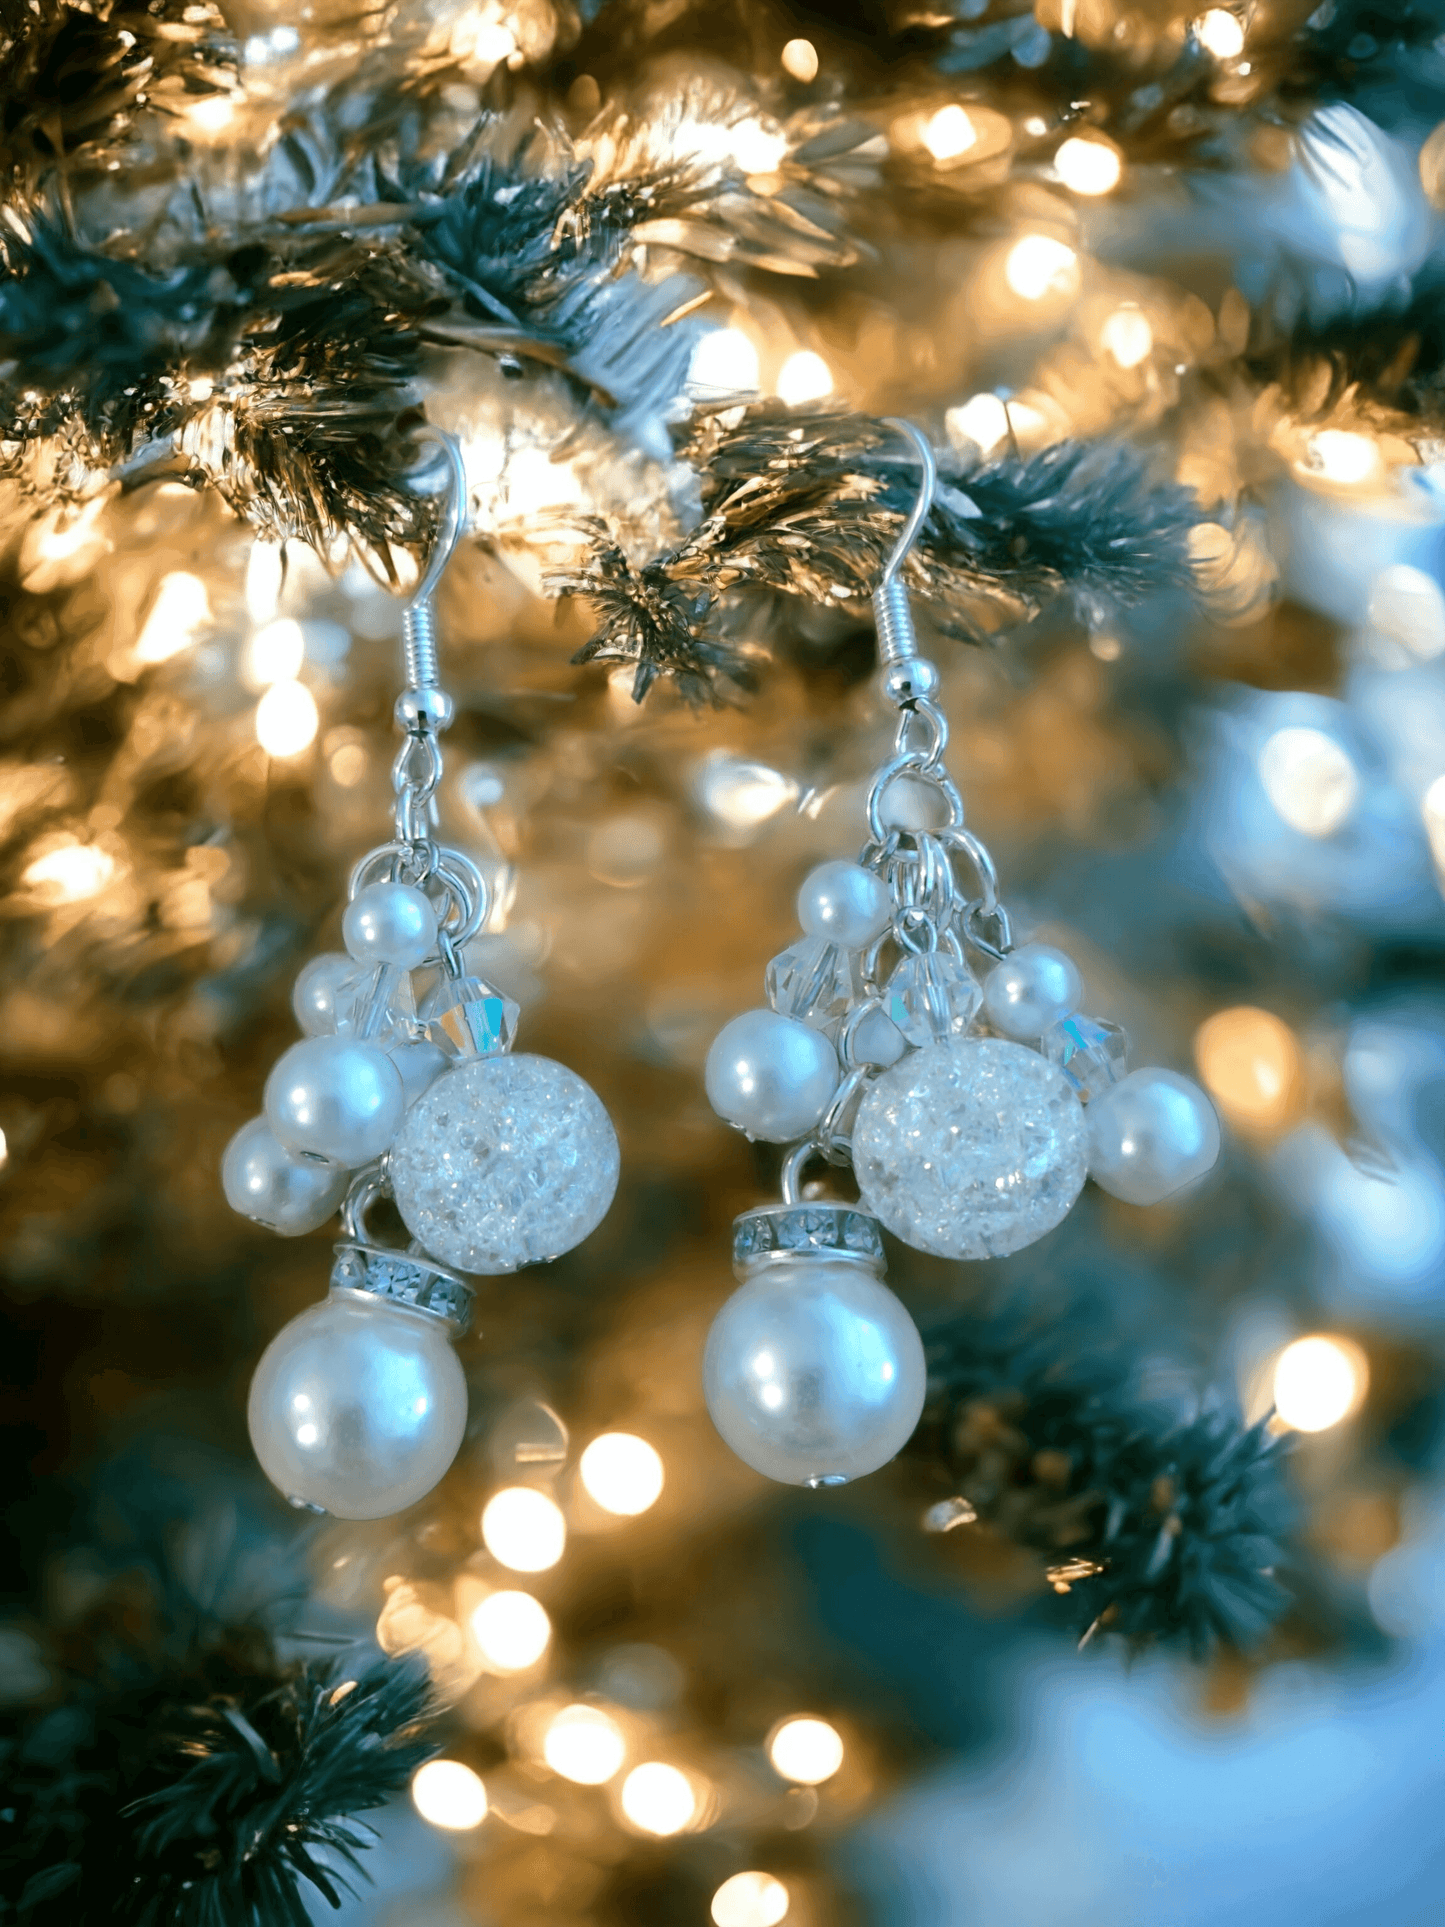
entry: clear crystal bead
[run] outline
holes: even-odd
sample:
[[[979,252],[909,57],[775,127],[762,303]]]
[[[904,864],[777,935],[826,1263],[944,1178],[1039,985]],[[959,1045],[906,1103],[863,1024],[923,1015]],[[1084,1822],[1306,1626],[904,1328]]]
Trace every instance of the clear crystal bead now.
[[[1061,1069],[1085,1103],[1121,1079],[1127,1067],[1127,1035],[1120,1026],[1075,1013],[1054,1024],[1041,1038],[1041,1047],[1044,1055]]]
[[[373,966],[358,965],[355,975],[339,986],[336,999],[336,1034],[355,1039],[385,1043],[400,1037],[409,1039],[416,1028],[416,1008],[410,972],[395,964]]]
[[[798,1019],[834,1037],[844,1021],[858,989],[853,961],[848,952],[827,938],[803,937],[770,961],[766,974],[766,990],[769,1003],[777,1013]]]
[[[884,1005],[888,1017],[912,1046],[923,1047],[966,1032],[982,1000],[982,989],[967,963],[948,950],[905,955],[892,972],[885,990]]]
[[[421,1017],[429,1040],[456,1060],[500,1055],[510,1049],[520,1013],[519,1005],[483,980],[471,975],[457,978],[444,977],[422,1003]]]

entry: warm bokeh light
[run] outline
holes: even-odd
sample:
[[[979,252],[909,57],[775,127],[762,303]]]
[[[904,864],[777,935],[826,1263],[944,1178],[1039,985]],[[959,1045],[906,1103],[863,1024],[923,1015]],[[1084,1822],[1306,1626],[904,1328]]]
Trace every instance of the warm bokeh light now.
[[[805,38],[795,38],[788,41],[782,49],[781,63],[785,71],[793,78],[806,84],[814,81],[819,70],[819,60],[817,51],[812,42]]]
[[[1320,430],[1309,438],[1307,470],[1329,481],[1344,485],[1353,485],[1369,480],[1379,472],[1382,462],[1379,446],[1373,437],[1346,430]]]
[[[248,615],[258,625],[266,623],[275,617],[285,575],[283,544],[258,538],[252,544],[248,554],[244,579],[244,597]]]
[[[547,1765],[560,1776],[582,1785],[600,1785],[612,1778],[621,1766],[626,1752],[625,1740],[615,1720],[599,1708],[579,1703],[563,1708],[553,1719],[546,1732],[543,1751]]]
[[[518,1672],[533,1666],[546,1651],[551,1637],[551,1622],[543,1606],[531,1595],[521,1591],[503,1590],[491,1594],[474,1609],[470,1617],[471,1631],[484,1658],[490,1667],[499,1672]]]
[[[777,391],[780,399],[791,406],[823,398],[833,391],[834,383],[832,373],[826,361],[813,350],[797,350],[785,360],[778,374]]]
[[[944,162],[961,157],[977,144],[978,133],[966,110],[958,103],[951,103],[937,110],[924,125],[921,134],[922,143],[936,161]]]
[[[622,1783],[621,1806],[626,1817],[640,1830],[659,1836],[669,1836],[683,1831],[693,1820],[697,1811],[697,1797],[687,1776],[677,1768],[661,1762],[646,1762],[633,1769]]]
[[[788,1890],[775,1876],[759,1871],[746,1871],[737,1874],[722,1883],[713,1896],[710,1911],[715,1927],[776,1927],[787,1915],[789,1908]]]
[[[1147,318],[1140,309],[1130,304],[1124,304],[1108,316],[1101,332],[1101,345],[1119,367],[1128,369],[1138,365],[1149,356],[1153,348],[1153,331]]]
[[[301,754],[314,739],[320,722],[315,700],[305,685],[292,679],[277,682],[266,691],[257,707],[255,722],[257,740],[272,757],[285,758]]]
[[[703,813],[726,830],[739,833],[755,830],[798,800],[800,788],[794,779],[767,765],[724,751],[710,752],[697,767],[692,784],[695,802]],[[633,672],[630,668],[625,672],[629,693]]]
[[[944,421],[951,439],[972,441],[982,453],[988,453],[1008,435],[1010,430],[1009,413],[1004,401],[995,394],[980,392],[971,397],[967,402],[948,410]]]
[[[769,1759],[781,1777],[802,1785],[818,1785],[833,1776],[842,1764],[844,1753],[843,1739],[831,1724],[815,1717],[799,1716],[785,1721],[775,1730],[768,1744]]]
[[[1274,1013],[1248,1005],[1218,1011],[1201,1025],[1193,1043],[1201,1080],[1231,1122],[1249,1129],[1275,1131],[1296,1121],[1301,1109],[1302,1069],[1299,1046],[1292,1029]]]
[[[654,1505],[664,1486],[664,1468],[660,1455],[648,1442],[630,1433],[606,1433],[593,1440],[581,1455],[579,1470],[584,1489],[603,1510],[621,1516],[637,1516]]]
[[[729,327],[714,330],[700,338],[691,360],[687,382],[693,391],[703,396],[749,394],[757,391],[760,379],[760,363],[757,348],[749,336],[740,329]]]
[[[195,102],[186,108],[182,117],[188,137],[208,140],[216,138],[228,130],[235,116],[238,97],[224,94],[217,94]]]
[[[1368,1387],[1368,1364],[1360,1348],[1348,1340],[1332,1335],[1313,1335],[1288,1344],[1275,1363],[1273,1382],[1274,1402],[1279,1419],[1292,1429],[1311,1433],[1326,1430],[1352,1414],[1360,1406]]]
[[[1055,169],[1064,185],[1076,194],[1093,197],[1106,194],[1118,184],[1122,173],[1122,160],[1118,152],[1108,141],[1088,136],[1072,136],[1061,144],[1054,157]]]
[[[540,1572],[558,1564],[566,1545],[566,1524],[562,1511],[548,1495],[529,1487],[511,1487],[498,1492],[488,1502],[481,1515],[482,1538],[487,1549],[499,1563],[518,1572]]]
[[[8,1139],[4,1130],[0,1128],[0,1170],[9,1162]]]
[[[1263,787],[1276,812],[1289,826],[1306,835],[1320,839],[1333,834],[1351,814],[1359,797],[1359,778],[1349,754],[1337,740],[1312,727],[1288,727],[1272,733],[1259,750],[1258,767]]]
[[[1225,8],[1210,8],[1193,22],[1194,35],[1201,45],[1216,58],[1223,60],[1233,59],[1243,51],[1245,40],[1244,25],[1236,14]]]
[[[76,902],[95,896],[113,879],[117,866],[110,854],[97,846],[74,842],[50,849],[34,858],[22,873],[22,883],[55,903]]]
[[[448,1830],[461,1831],[475,1829],[485,1818],[489,1807],[484,1782],[469,1766],[455,1760],[439,1759],[427,1762],[418,1769],[411,1782],[412,1800],[419,1814],[432,1825]]]
[[[1017,241],[1009,252],[1005,268],[1005,277],[1011,290],[1023,299],[1037,301],[1048,295],[1066,295],[1075,292],[1079,284],[1078,257],[1074,249],[1052,237],[1038,234],[1028,234]]]
[[[212,618],[205,584],[195,575],[185,571],[174,571],[163,577],[158,586],[156,596],[136,643],[136,657],[144,663],[157,663],[167,660],[190,646]]]
[[[304,635],[299,623],[289,618],[277,618],[257,629],[250,637],[243,652],[242,678],[248,688],[262,690],[278,682],[294,680],[300,672],[305,656]]]

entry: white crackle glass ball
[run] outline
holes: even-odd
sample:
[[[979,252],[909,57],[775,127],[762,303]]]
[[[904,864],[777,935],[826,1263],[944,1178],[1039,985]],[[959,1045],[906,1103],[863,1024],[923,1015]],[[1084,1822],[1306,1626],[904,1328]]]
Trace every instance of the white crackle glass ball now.
[[[853,1135],[853,1162],[864,1206],[905,1242],[935,1255],[969,1259],[1004,1255],[1036,1241],[1060,1222],[1074,1203],[1085,1181],[1088,1132],[1082,1105],[1063,1073],[1037,1052],[1004,1040],[962,1038],[939,1043],[906,1057],[878,1078],[860,1105]]]
[[[226,1146],[221,1167],[224,1194],[233,1210],[289,1238],[318,1228],[337,1211],[346,1193],[349,1173],[344,1165],[291,1153],[279,1142],[266,1119],[260,1116],[243,1125]]]
[[[308,1036],[330,1035],[337,1031],[340,1019],[349,1018],[356,993],[359,975],[357,962],[346,953],[324,953],[308,961],[297,978],[292,997],[293,1010],[300,1029]]]
[[[984,983],[984,1010],[993,1027],[1020,1042],[1036,1042],[1050,1026],[1076,1009],[1083,990],[1078,968],[1066,954],[1048,945],[1027,944],[1009,953],[989,974]]]
[[[729,1447],[751,1467],[779,1482],[807,1485],[843,1483],[876,1470],[895,1456],[917,1426],[924,1402],[926,1369],[919,1332],[899,1299],[862,1263],[822,1255],[801,1254],[777,1259],[759,1268],[723,1306],[709,1332],[704,1361],[704,1394],[713,1423]]]
[[[343,940],[349,953],[357,961],[368,965],[388,964],[407,969],[418,968],[436,947],[437,919],[433,904],[421,890],[398,881],[382,881],[363,888],[349,904],[343,919]]]
[[[1087,1111],[1089,1174],[1100,1187],[1121,1200],[1141,1206],[1158,1203],[1211,1170],[1219,1157],[1221,1139],[1217,1113],[1204,1091],[1190,1079],[1161,1067],[1141,1067],[1094,1098]]]
[[[347,1519],[380,1518],[407,1508],[430,1491],[451,1465],[465,1433],[467,1410],[466,1380],[441,1319],[360,1293],[335,1292],[285,1325],[264,1352],[251,1382],[247,1420],[255,1454],[268,1478],[287,1497]]]
[[[448,1070],[408,1111],[389,1160],[393,1196],[406,1227],[429,1254],[463,1271],[487,1275],[511,1272],[527,1264],[554,1258],[584,1240],[603,1218],[615,1194],[620,1164],[617,1137],[604,1106],[585,1081],[565,1066],[539,1056],[523,1054],[469,1059]]]
[[[380,1047],[339,1037],[317,1036],[290,1046],[273,1068],[265,1088],[265,1115],[280,1142],[291,1150],[324,1157],[354,1169],[381,1155],[390,1145],[404,1112],[402,1078],[391,1060]]]
[[[797,898],[797,914],[803,930],[810,935],[826,938],[850,950],[861,949],[874,941],[889,925],[892,909],[889,891],[879,877],[855,863],[835,859],[816,867],[803,882]]]
[[[834,1045],[820,1030],[763,1007],[743,1013],[724,1026],[710,1047],[705,1068],[705,1090],[715,1112],[753,1138],[783,1144],[809,1134],[827,1112],[841,1075]]]

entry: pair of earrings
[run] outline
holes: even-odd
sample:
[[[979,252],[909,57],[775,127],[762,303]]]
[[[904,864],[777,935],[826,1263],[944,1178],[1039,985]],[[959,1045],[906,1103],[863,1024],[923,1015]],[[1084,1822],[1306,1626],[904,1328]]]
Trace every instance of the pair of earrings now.
[[[711,1419],[734,1453],[774,1480],[816,1487],[842,1484],[886,1464],[914,1431],[924,1405],[926,1368],[918,1330],[884,1280],[883,1227],[919,1250],[961,1259],[1005,1255],[1042,1237],[1065,1217],[1088,1178],[1129,1203],[1155,1204],[1209,1170],[1219,1154],[1218,1119],[1197,1085],[1161,1067],[1127,1071],[1123,1031],[1079,1013],[1080,975],[1064,953],[1039,943],[1015,947],[989,851],[965,825],[962,799],[943,762],[948,739],[935,666],[920,655],[900,570],[933,502],[932,449],[911,422],[893,421],[920,459],[924,484],[873,598],[885,694],[901,714],[895,751],[874,774],[867,801],[869,837],[856,862],[826,862],[804,881],[797,903],[804,936],[767,967],[767,1005],[730,1021],[713,1043],[704,1076],[714,1110],[752,1137],[786,1145],[780,1203],[745,1212],[734,1224],[734,1268],[741,1282],[708,1334],[703,1383]],[[567,1067],[511,1051],[518,1007],[465,969],[461,951],[487,917],[486,882],[470,859],[431,835],[450,702],[438,686],[432,595],[459,532],[466,478],[455,442],[430,430],[452,467],[447,527],[407,615],[394,837],[355,866],[343,926],[347,955],[318,957],[301,972],[293,1001],[305,1038],[283,1055],[267,1081],[265,1115],[244,1126],[226,1151],[222,1179],[233,1207],[289,1236],[312,1230],[342,1208],[329,1297],[291,1322],[263,1354],[250,1390],[250,1434],[263,1470],[294,1503],[348,1518],[382,1517],[420,1499],[451,1465],[466,1426],[466,1384],[447,1338],[465,1329],[474,1292],[462,1274],[500,1275],[574,1248],[606,1215],[620,1173],[616,1134],[596,1094]],[[861,1201],[844,1205],[804,1196],[804,1170],[815,1159],[852,1167]],[[366,1212],[388,1190],[413,1240],[406,1252],[382,1251],[367,1238]],[[432,980],[418,1006],[412,972]]]

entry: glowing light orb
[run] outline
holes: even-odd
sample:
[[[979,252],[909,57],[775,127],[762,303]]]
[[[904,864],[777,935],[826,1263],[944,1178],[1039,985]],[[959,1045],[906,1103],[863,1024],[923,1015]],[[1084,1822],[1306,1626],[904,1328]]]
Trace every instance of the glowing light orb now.
[[[921,134],[922,143],[936,161],[943,162],[959,158],[978,143],[978,131],[965,109],[957,103],[951,103],[937,110],[924,125]]]
[[[267,689],[257,707],[255,722],[257,740],[272,758],[287,758],[300,754],[315,738],[319,724],[319,715],[314,698],[305,684],[292,680],[279,680]]]
[[[577,1784],[600,1785],[612,1778],[622,1765],[626,1750],[625,1740],[616,1722],[600,1708],[578,1703],[562,1709],[552,1720],[544,1739],[543,1752],[546,1763],[557,1774]]]
[[[1200,44],[1217,59],[1226,60],[1235,58],[1242,52],[1245,42],[1244,26],[1239,17],[1227,8],[1210,8],[1193,22],[1193,34]]]
[[[498,1492],[487,1503],[481,1517],[482,1538],[487,1549],[500,1564],[519,1572],[540,1572],[558,1564],[566,1545],[566,1521],[560,1509],[548,1495],[529,1487],[511,1487]]]
[[[493,1670],[503,1673],[523,1671],[537,1662],[545,1652],[551,1637],[551,1622],[543,1606],[532,1595],[519,1591],[504,1590],[493,1593],[474,1609],[470,1618],[471,1631],[484,1658]]]
[[[1105,321],[1101,334],[1101,345],[1119,367],[1127,369],[1138,365],[1148,357],[1153,347],[1152,328],[1146,316],[1136,307],[1127,304],[1115,310]]]
[[[1105,141],[1085,136],[1072,136],[1063,142],[1054,156],[1055,169],[1064,185],[1076,194],[1092,197],[1106,194],[1118,184],[1122,174],[1122,159],[1116,149]]]
[[[787,358],[779,371],[777,390],[780,399],[791,406],[823,398],[833,391],[834,383],[831,370],[823,357],[811,350],[798,350]]]
[[[193,643],[199,631],[211,621],[211,613],[205,584],[196,575],[183,571],[174,571],[163,577],[158,586],[156,597],[136,643],[136,656],[144,663],[159,663],[175,656]]]
[[[1382,466],[1378,445],[1372,437],[1351,431],[1319,430],[1309,441],[1310,470],[1327,480],[1344,485],[1354,485],[1371,479]]]
[[[680,1833],[691,1823],[697,1812],[696,1794],[687,1776],[675,1767],[661,1762],[646,1762],[633,1769],[626,1777],[621,1790],[621,1806],[626,1816],[638,1829],[661,1837]]]
[[[456,1760],[436,1759],[423,1764],[412,1778],[411,1794],[418,1813],[432,1825],[447,1830],[466,1831],[478,1827],[488,1814],[488,1799],[483,1781],[470,1767]]]
[[[768,1747],[771,1763],[781,1777],[802,1785],[819,1785],[837,1772],[844,1758],[844,1746],[841,1736],[830,1723],[814,1717],[801,1716],[787,1719],[774,1732]]]
[[[1291,827],[1312,838],[1328,837],[1346,821],[1358,800],[1360,785],[1354,764],[1342,745],[1322,731],[1308,727],[1287,727],[1272,734],[1259,750],[1258,767],[1264,789],[1277,814]]]
[[[719,328],[701,337],[693,354],[689,369],[688,386],[696,392],[711,394],[747,394],[757,391],[760,378],[760,363],[757,349],[750,337],[739,328]]]
[[[1009,253],[1005,266],[1005,277],[1011,290],[1023,300],[1038,301],[1049,295],[1069,295],[1077,290],[1080,279],[1078,257],[1074,249],[1049,235],[1029,234],[1017,241]]]
[[[1300,1051],[1294,1033],[1284,1021],[1270,1011],[1242,1005],[1217,1012],[1200,1027],[1195,1039],[1196,1061],[1207,1089],[1233,1122],[1253,1129],[1276,1130],[1293,1121],[1298,1112],[1302,1071]]]
[[[713,1896],[710,1911],[715,1927],[775,1927],[786,1917],[790,1905],[788,1890],[776,1877],[761,1871],[747,1871],[734,1875],[722,1883]]]
[[[22,882],[56,904],[81,901],[99,894],[114,877],[117,865],[108,852],[94,845],[72,843],[49,850],[35,858],[22,873]]]
[[[1362,1351],[1348,1340],[1326,1335],[1316,1335],[1293,1341],[1280,1355],[1275,1365],[1273,1387],[1274,1401],[1279,1418],[1292,1429],[1311,1433],[1330,1429],[1358,1409],[1368,1385],[1368,1367]]]
[[[785,71],[793,78],[805,84],[812,82],[816,77],[819,70],[819,57],[813,43],[805,38],[796,38],[788,41],[782,50],[781,63]]]
[[[967,402],[946,412],[945,425],[951,438],[971,440],[983,453],[988,453],[1009,434],[1010,426],[1008,409],[1002,399],[995,394],[980,392],[971,397]]]
[[[647,1441],[628,1433],[606,1433],[593,1440],[581,1455],[579,1470],[584,1489],[601,1508],[615,1515],[628,1517],[642,1514],[654,1504],[662,1491],[665,1473],[661,1457]]]

